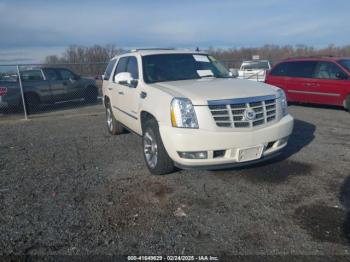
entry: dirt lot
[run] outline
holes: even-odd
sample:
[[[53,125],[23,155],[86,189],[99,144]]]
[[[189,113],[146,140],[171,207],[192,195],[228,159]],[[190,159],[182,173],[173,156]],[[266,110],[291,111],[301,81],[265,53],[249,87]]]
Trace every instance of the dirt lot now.
[[[102,106],[98,105],[74,110],[67,110],[60,114],[47,114],[28,121],[0,120],[0,254],[192,254],[209,254],[223,256],[233,254],[309,254],[346,255],[350,253],[350,114],[340,109],[292,105],[289,111],[296,119],[294,132],[286,151],[279,159],[252,167],[219,171],[182,171],[166,176],[152,176],[147,172],[142,156],[141,139],[133,134],[128,134],[112,137],[106,131]]]

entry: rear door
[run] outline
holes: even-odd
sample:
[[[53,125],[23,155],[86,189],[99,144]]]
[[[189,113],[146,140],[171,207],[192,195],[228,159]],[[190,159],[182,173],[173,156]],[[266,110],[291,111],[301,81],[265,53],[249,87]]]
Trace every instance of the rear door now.
[[[321,104],[342,105],[343,101],[344,94],[346,89],[349,84],[348,76],[339,66],[332,62],[328,61],[318,61],[313,78],[308,87],[308,90],[310,98],[310,102],[315,103]]]
[[[39,95],[40,100],[42,103],[49,102],[52,100],[50,84],[49,82],[45,77],[42,70],[40,69],[33,69],[31,70],[26,70],[21,72],[21,80],[22,78],[24,92],[33,92]]]
[[[67,97],[67,92],[66,87],[62,84],[62,80],[60,75],[57,69],[49,68],[45,68],[47,69],[43,69],[44,72],[47,80],[50,82],[51,90],[51,96],[53,101],[61,101],[66,99]]]

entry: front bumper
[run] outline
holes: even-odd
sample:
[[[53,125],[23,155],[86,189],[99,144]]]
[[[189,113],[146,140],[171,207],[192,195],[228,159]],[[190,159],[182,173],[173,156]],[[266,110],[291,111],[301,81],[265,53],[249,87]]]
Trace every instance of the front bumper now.
[[[270,126],[254,130],[235,131],[229,132],[211,131],[200,129],[183,129],[160,125],[159,129],[163,143],[169,155],[177,166],[185,168],[207,168],[209,169],[222,166],[223,168],[227,166],[242,165],[258,162],[269,159],[274,156],[283,148],[288,144],[286,139],[282,144],[281,141],[292,133],[294,119],[288,114],[278,122]],[[253,147],[258,145],[264,145],[264,148],[261,159],[244,162],[238,162],[238,150],[242,148]],[[208,159],[187,159],[179,157],[178,152],[193,152],[195,151],[207,151],[208,155]],[[225,150],[225,154],[220,157],[214,157],[214,150]]]

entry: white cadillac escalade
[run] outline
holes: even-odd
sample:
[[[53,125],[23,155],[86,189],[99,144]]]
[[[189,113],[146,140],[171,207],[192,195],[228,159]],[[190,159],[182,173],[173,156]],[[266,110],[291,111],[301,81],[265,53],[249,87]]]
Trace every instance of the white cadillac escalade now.
[[[293,128],[293,118],[288,114],[285,94],[281,89],[266,84],[232,78],[229,71],[213,57],[205,53],[185,50],[159,49],[140,49],[112,58],[103,76],[103,95],[106,111],[108,131],[114,135],[121,134],[126,129],[142,136],[145,162],[151,173],[160,175],[172,172],[175,167],[215,169],[254,163],[272,158],[278,154],[286,145]]]

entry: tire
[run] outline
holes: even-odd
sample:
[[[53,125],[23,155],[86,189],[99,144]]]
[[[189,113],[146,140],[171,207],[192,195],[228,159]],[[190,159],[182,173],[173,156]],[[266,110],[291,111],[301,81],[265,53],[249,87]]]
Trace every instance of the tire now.
[[[349,113],[350,113],[350,95],[348,95],[345,101],[346,108]]]
[[[40,103],[40,99],[39,99],[38,95],[30,93],[24,95],[25,100],[26,108],[28,114],[32,113],[36,111],[38,111]]]
[[[171,173],[175,170],[174,162],[172,160],[169,156],[164,146],[160,136],[158,124],[156,120],[150,119],[145,123],[143,133],[143,153],[146,164],[149,171],[154,175],[163,175]]]
[[[115,119],[113,112],[110,105],[107,105],[106,110],[106,118],[107,128],[108,132],[112,135],[116,135],[121,134],[124,132],[124,129],[122,125]]]
[[[95,103],[97,102],[98,92],[96,87],[89,87],[85,92],[84,99],[86,103]]]

